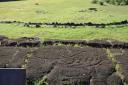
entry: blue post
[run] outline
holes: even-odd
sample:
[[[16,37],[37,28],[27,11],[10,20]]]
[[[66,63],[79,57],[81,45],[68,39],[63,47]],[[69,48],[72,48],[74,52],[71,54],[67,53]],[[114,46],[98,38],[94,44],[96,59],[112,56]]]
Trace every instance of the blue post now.
[[[25,69],[17,68],[0,68],[0,85],[25,85],[26,71]]]

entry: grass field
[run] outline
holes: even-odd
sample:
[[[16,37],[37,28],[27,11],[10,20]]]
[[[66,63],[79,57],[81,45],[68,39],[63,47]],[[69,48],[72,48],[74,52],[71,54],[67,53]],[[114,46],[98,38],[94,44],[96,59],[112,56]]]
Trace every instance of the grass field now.
[[[103,23],[119,21],[128,19],[128,6],[115,6],[111,5],[101,6],[97,4],[91,4],[91,0],[45,0],[25,0],[21,1],[16,1],[4,2],[0,2],[0,21],[5,20],[9,20],[13,21],[14,20],[19,21],[30,22],[28,21],[35,22],[80,22],[89,22],[89,21],[97,23]],[[32,28],[28,28],[20,26],[14,25],[0,24],[0,35],[5,35],[11,38],[16,38],[25,36],[36,37],[34,36],[39,37],[42,39],[87,39],[100,39],[105,38],[114,39],[122,41],[128,41],[128,27],[112,28],[98,29],[91,27],[75,28],[77,29],[67,28],[37,28],[39,29]],[[91,11],[87,9],[90,8],[97,8],[98,11]],[[84,12],[80,12],[78,11],[84,10]]]
[[[20,1],[4,2],[0,2],[0,20],[10,20],[27,21],[33,21],[40,22],[38,21],[45,22],[50,22],[54,21],[65,22],[72,22],[70,21],[77,22],[85,22],[89,21],[94,22],[109,22],[118,21],[126,19],[128,19],[128,6],[111,6],[113,5],[103,6],[91,4],[91,0],[80,0],[82,1],[76,0],[22,0],[24,1]],[[92,12],[88,11],[87,9],[91,7],[95,7],[99,10],[96,12]],[[81,10],[87,10],[86,12],[78,12]],[[38,5],[35,4],[39,3],[38,4]]]
[[[0,33],[1,35],[5,35],[10,38],[27,37],[38,37],[43,40],[52,39],[69,40],[75,40],[80,39],[84,40],[97,39],[113,39],[121,41],[128,41],[128,29],[127,27],[119,28],[113,28],[101,29],[91,28],[93,27],[77,28],[74,29],[70,28],[29,28],[20,26],[12,25],[0,25]]]

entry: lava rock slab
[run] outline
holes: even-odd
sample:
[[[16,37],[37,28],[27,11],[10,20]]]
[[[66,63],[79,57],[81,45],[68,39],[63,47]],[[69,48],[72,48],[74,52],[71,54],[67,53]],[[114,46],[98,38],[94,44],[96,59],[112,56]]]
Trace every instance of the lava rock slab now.
[[[29,51],[28,49],[22,48],[8,47],[0,47],[0,68],[16,68],[20,67],[24,64],[25,58],[27,54]]]
[[[32,57],[30,58],[28,63],[27,66],[27,77],[29,81],[29,85],[33,85],[33,81],[44,77],[45,76],[47,77],[48,81],[47,81],[49,85],[72,85],[70,84],[77,85],[108,85],[106,84],[111,82],[108,82],[108,78],[115,72],[114,64],[107,58],[107,54],[105,50],[100,48],[94,48],[88,47],[82,48],[78,47],[54,46],[47,46],[49,47],[39,48],[32,53]]]
[[[124,80],[127,84],[128,82],[128,49],[111,49],[111,51],[117,62],[117,64],[119,64],[120,65],[120,69],[119,69],[121,73],[124,77]]]

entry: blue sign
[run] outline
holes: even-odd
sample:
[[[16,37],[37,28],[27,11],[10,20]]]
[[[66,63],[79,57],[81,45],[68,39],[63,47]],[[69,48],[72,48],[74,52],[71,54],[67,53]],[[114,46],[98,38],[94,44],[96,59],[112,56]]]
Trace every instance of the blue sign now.
[[[0,85],[25,85],[26,74],[26,70],[25,69],[15,68],[0,68]]]

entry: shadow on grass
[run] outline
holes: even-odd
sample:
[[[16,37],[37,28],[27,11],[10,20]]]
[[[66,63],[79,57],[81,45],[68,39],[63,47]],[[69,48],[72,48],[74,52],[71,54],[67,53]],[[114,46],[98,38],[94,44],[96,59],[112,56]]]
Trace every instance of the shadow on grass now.
[[[0,0],[0,2],[6,2],[17,1],[25,1],[23,0]]]

